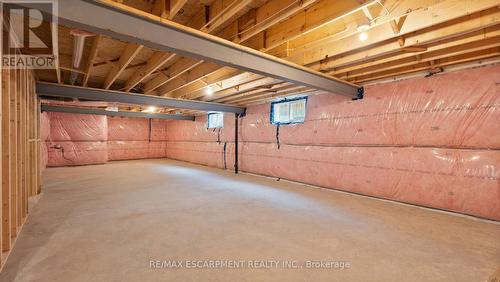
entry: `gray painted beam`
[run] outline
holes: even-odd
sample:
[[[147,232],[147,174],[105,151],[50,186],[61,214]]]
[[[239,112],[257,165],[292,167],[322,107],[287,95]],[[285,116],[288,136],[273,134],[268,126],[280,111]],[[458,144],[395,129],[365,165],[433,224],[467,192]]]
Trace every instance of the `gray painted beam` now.
[[[183,109],[188,109],[204,111],[226,112],[243,114],[246,108],[224,104],[180,99],[161,97],[148,95],[136,94],[125,92],[72,86],[38,82],[36,85],[36,91],[39,96],[64,97],[68,98],[85,99],[98,101],[115,102],[129,104],[176,108]]]
[[[73,28],[77,28],[100,34],[106,35],[119,40],[143,45],[154,49],[172,52],[182,55],[204,60],[250,72],[317,89],[354,98],[359,96],[358,92],[359,86],[304,67],[231,42],[170,21],[163,20],[150,14],[132,11],[126,6],[107,0],[94,1],[70,0],[58,1],[58,18],[60,24]],[[30,3],[18,3],[24,6],[30,6]]]
[[[134,117],[143,118],[166,119],[183,120],[187,120],[194,121],[195,117],[194,116],[172,115],[173,114],[149,113],[138,112],[120,111],[116,112],[93,108],[68,107],[64,106],[41,105],[41,111],[56,112],[72,113],[81,114],[91,114],[98,115],[117,116]]]

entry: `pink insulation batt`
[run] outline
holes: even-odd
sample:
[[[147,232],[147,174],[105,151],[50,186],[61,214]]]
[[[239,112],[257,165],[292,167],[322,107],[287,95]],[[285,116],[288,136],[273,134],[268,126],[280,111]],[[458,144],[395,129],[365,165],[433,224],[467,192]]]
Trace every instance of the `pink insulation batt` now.
[[[166,122],[162,120],[153,120],[138,118],[110,117],[97,115],[89,115],[49,112],[42,115],[42,123],[51,128],[46,141],[46,148],[48,152],[48,161],[47,166],[56,166],[98,164],[113,160],[122,160],[148,158],[160,158],[166,156]]]
[[[497,135],[500,130],[500,66],[487,67],[370,86],[366,87],[366,94],[363,100],[351,101],[335,95],[325,94],[309,97],[305,123],[280,127],[279,136],[280,146],[278,150],[276,135],[276,126],[269,122],[270,104],[248,107],[246,116],[240,119],[239,146],[240,169],[244,171],[288,179],[320,186],[493,219],[500,220],[500,173],[497,168],[500,160],[500,140]],[[167,157],[222,168],[225,160],[227,169],[233,168],[234,132],[234,115],[226,114],[224,121],[224,128],[219,131],[206,129],[206,117],[197,117],[195,122],[183,121],[168,121]]]
[[[106,116],[77,114],[60,113],[56,112],[51,112],[47,113],[49,118],[50,130],[49,138],[46,142],[48,152],[48,166],[80,165],[105,163],[108,159],[107,152],[107,121]]]
[[[141,118],[113,117],[108,117],[108,152],[109,160],[119,160],[166,157],[166,121],[162,120],[152,120]]]

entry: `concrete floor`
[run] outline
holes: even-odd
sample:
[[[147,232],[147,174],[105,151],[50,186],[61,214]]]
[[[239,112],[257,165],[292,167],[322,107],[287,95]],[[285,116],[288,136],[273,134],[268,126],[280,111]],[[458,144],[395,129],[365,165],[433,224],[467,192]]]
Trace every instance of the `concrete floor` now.
[[[496,223],[306,186],[297,184],[244,174],[236,176],[230,172],[168,160],[144,160],[111,163],[103,165],[46,169],[43,194],[32,212],[0,277],[0,281],[453,281],[484,281],[500,264],[500,225]],[[186,260],[238,260],[241,268],[187,268]],[[342,270],[340,263],[317,269],[307,269],[306,260],[348,262]],[[164,267],[152,268],[149,263],[156,261],[182,260],[183,268]],[[283,267],[283,261],[289,262],[289,268]]]

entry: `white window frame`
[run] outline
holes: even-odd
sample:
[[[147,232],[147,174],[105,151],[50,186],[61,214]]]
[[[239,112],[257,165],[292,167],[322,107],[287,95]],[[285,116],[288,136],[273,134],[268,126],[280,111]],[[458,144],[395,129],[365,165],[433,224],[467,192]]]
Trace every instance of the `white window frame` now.
[[[271,107],[270,118],[271,123],[275,125],[286,125],[291,124],[304,123],[306,115],[307,109],[307,95],[306,97],[302,97],[291,99],[286,99],[274,102],[271,103]],[[304,103],[304,109],[303,116],[294,117],[292,111],[292,105],[296,103]],[[281,115],[286,117],[281,120],[276,120],[276,115]],[[280,110],[284,112],[280,113]]]
[[[223,128],[224,122],[224,114],[222,113],[208,113],[207,118],[207,127],[208,129],[212,129]],[[212,119],[213,120],[216,119],[214,122],[215,122],[215,124],[211,124]]]

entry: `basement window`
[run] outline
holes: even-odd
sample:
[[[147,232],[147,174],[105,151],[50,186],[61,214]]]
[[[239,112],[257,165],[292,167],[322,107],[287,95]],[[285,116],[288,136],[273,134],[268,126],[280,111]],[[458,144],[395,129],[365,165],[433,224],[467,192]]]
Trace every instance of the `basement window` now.
[[[208,115],[208,119],[207,128],[211,129],[214,128],[222,128],[223,126],[223,113],[209,113]]]
[[[287,99],[271,103],[271,112],[270,117],[271,123],[277,125],[286,124],[303,123],[305,120],[307,97],[302,97],[298,98],[292,99]]]

